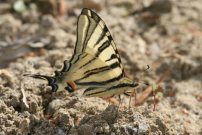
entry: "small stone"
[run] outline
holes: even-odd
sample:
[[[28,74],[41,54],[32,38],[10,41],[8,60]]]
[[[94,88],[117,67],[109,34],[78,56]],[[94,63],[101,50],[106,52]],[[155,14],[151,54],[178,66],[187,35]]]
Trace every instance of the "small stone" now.
[[[78,134],[81,135],[93,135],[93,129],[92,125],[86,124],[81,125],[78,129]]]
[[[65,102],[59,99],[56,99],[52,101],[49,105],[47,112],[50,114],[54,114],[60,107],[65,105]]]
[[[30,119],[26,118],[24,119],[20,122],[19,129],[18,133],[27,134],[28,134],[29,129]]]
[[[108,123],[108,124],[112,125],[111,124],[115,123],[116,120],[118,116],[118,107],[114,105],[112,105],[108,106],[105,110],[106,111],[103,111],[101,115],[102,115],[102,118],[106,120]]]
[[[83,7],[90,8],[91,9],[95,9],[96,11],[100,11],[102,8],[102,6],[99,0],[83,0]]]
[[[73,126],[74,124],[73,118],[72,120],[71,117],[67,110],[62,108],[60,108],[54,115],[56,118],[57,122],[55,122],[61,125],[68,125],[66,124],[71,125]]]
[[[150,126],[146,123],[140,123],[138,126],[138,134],[141,135],[149,134],[150,128]]]
[[[54,16],[49,15],[46,15],[42,16],[42,18],[41,23],[42,27],[47,28],[53,28],[57,26],[57,24],[54,18],[52,17]]]

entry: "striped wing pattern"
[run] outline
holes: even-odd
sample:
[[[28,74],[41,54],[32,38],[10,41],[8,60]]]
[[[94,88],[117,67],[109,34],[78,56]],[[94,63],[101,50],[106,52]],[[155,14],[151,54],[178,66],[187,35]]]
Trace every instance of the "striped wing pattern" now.
[[[55,71],[55,75],[52,77],[37,75],[31,77],[33,77],[42,79],[43,78],[47,79],[49,83],[48,83],[53,89],[53,85],[55,90],[65,88],[70,92],[74,91],[73,90],[72,85],[66,82],[74,82],[77,88],[85,88],[84,95],[87,96],[92,96],[107,97],[123,93],[128,90],[134,89],[138,84],[127,78],[125,76],[123,68],[119,54],[115,44],[109,31],[104,22],[96,13],[89,9],[84,8],[81,13],[78,20],[77,25],[77,39],[76,44],[72,58],[68,61],[64,61],[64,67],[59,71]],[[67,85],[67,87],[64,86]]]
[[[97,84],[102,84],[100,80],[102,79],[101,77],[104,76],[108,75],[107,78],[103,78],[103,79],[104,80],[109,80],[114,78],[114,74],[116,74],[120,79],[124,76],[120,58],[116,47],[114,41],[113,41],[108,29],[104,23],[98,15],[94,12],[88,9],[83,9],[78,21],[78,25],[77,36],[78,37],[74,54],[70,62],[73,62],[76,64],[71,68],[78,69],[74,67],[79,67],[79,70],[84,71],[84,75],[81,79],[76,80],[77,84],[87,85],[92,84],[92,80],[94,80],[95,85],[97,80]],[[87,54],[86,57],[85,62],[81,64],[81,62],[76,63],[80,58],[77,57],[81,56],[81,58],[83,53]],[[97,76],[99,75],[100,73],[100,77],[98,77]],[[95,76],[97,77],[91,78],[94,76]]]

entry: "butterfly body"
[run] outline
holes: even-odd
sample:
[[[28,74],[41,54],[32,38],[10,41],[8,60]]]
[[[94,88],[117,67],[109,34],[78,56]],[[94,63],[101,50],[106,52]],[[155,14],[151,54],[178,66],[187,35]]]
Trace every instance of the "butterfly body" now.
[[[101,97],[109,97],[114,95],[118,95],[127,91],[135,88],[139,84],[129,79],[125,76],[124,71],[118,51],[110,33],[104,22],[96,13],[89,9],[84,8],[81,13],[78,20],[77,25],[77,39],[76,44],[72,58],[69,61],[65,60],[62,69],[58,71],[55,71],[55,76],[33,75],[28,74],[28,76],[41,79],[48,80],[48,85],[51,86],[53,91],[57,91],[59,89],[65,89],[70,93],[78,89],[86,89],[82,95],[90,97],[96,96]]]

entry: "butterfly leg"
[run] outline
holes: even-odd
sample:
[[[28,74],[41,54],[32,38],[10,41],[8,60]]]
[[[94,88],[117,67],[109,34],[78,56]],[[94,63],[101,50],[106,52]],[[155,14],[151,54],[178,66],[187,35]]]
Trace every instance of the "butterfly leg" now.
[[[110,104],[118,104],[117,100],[114,98],[114,95],[106,98],[101,97],[103,98],[102,99],[106,101]]]
[[[131,94],[129,94],[125,92],[126,93],[122,93],[126,96],[129,96],[130,97],[129,100],[129,104],[128,108],[130,111],[131,106],[131,96],[132,98]]]
[[[118,95],[119,101],[118,109],[119,109],[122,103],[122,100],[121,95]]]
[[[131,100],[134,95],[135,99],[135,103],[136,101],[136,92],[134,91],[135,92],[131,94],[125,93],[127,92],[123,93],[125,96],[129,96],[130,97],[129,100],[129,106],[128,107],[130,111],[131,107]]]

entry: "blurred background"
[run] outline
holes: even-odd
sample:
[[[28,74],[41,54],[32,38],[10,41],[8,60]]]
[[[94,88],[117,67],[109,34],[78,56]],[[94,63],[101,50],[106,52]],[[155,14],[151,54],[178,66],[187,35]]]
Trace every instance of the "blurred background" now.
[[[1,127],[0,133],[5,134],[11,134],[15,133],[22,134],[59,134],[64,132],[66,134],[73,133],[83,134],[82,129],[82,124],[73,130],[75,119],[83,116],[89,114],[88,109],[95,106],[92,116],[104,109],[103,106],[96,108],[96,106],[100,106],[100,99],[89,99],[95,101],[93,105],[88,99],[82,104],[73,97],[65,98],[64,93],[53,96],[42,82],[23,78],[23,73],[37,73],[50,75],[55,70],[61,67],[64,60],[69,59],[72,55],[76,39],[77,19],[83,7],[93,9],[104,20],[110,31],[119,51],[126,73],[130,78],[140,82],[146,82],[153,86],[143,89],[137,90],[137,101],[132,100],[132,105],[141,116],[140,121],[134,120],[138,123],[147,123],[143,127],[142,133],[149,134],[202,134],[202,37],[202,0],[196,0],[101,0],[103,1],[95,0],[0,0],[0,106],[5,110],[0,110],[0,123]],[[61,123],[52,128],[51,123],[47,124],[47,120],[51,120],[45,116],[50,115],[53,120],[57,119],[56,123]],[[66,111],[57,109],[64,107],[63,101],[67,104],[73,104],[76,106],[70,107]],[[154,101],[156,105],[156,112],[150,112],[150,117],[147,113],[148,109],[152,110]],[[120,124],[115,130],[115,134],[122,133],[116,130],[123,127]],[[62,122],[61,115],[67,118],[69,121]],[[127,126],[124,133],[129,134],[129,130]],[[22,92],[22,83],[25,90],[25,92]],[[26,103],[23,99],[26,92]],[[136,133],[135,126],[133,125],[134,134]],[[155,93],[155,99],[151,96]],[[148,64],[150,68],[146,70]],[[127,122],[122,119],[122,123]],[[25,124],[20,127],[20,123]],[[56,107],[55,102],[59,104]],[[93,130],[92,133],[98,133]],[[107,134],[112,131],[106,131]],[[6,121],[9,117],[10,121]],[[67,112],[70,110],[74,112]],[[86,124],[84,120],[83,125]]]

